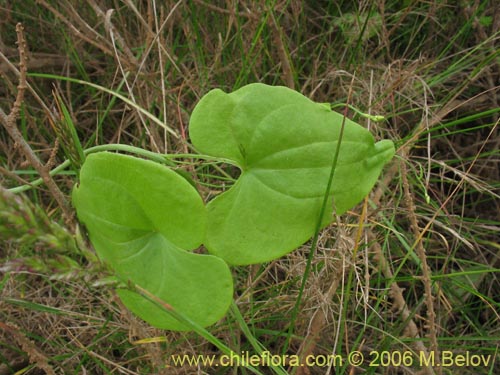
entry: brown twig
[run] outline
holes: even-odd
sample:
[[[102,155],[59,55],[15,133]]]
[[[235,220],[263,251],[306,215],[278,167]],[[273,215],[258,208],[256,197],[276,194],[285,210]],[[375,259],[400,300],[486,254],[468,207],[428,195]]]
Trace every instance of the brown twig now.
[[[406,332],[409,337],[417,339],[421,338],[418,328],[413,318],[403,295],[403,290],[394,279],[390,264],[385,256],[381,246],[376,240],[376,236],[370,228],[367,232],[368,240],[371,244],[370,247],[374,253],[379,267],[387,280],[392,280],[390,287],[390,296],[393,300],[396,311],[401,315],[402,321],[406,322]],[[398,163],[393,163],[391,167],[385,175],[382,181],[374,192],[372,200],[377,207],[386,188],[399,171]],[[427,357],[429,351],[422,340],[416,340],[413,345],[416,350],[423,353]],[[431,366],[426,366],[423,370],[424,374],[432,375],[434,372]],[[412,146],[410,145],[401,151],[404,153]]]
[[[14,339],[21,347],[23,351],[27,354],[29,359],[31,363],[35,364],[38,368],[42,369],[48,375],[56,375],[55,371],[48,361],[47,357],[37,348],[35,344],[31,341],[15,326],[11,324],[7,323],[0,322],[0,329],[10,334]]]
[[[401,315],[402,321],[407,322],[406,331],[408,336],[416,339],[420,338],[418,327],[413,319],[412,319],[410,311],[403,296],[403,290],[396,281],[393,281],[390,286],[390,295],[394,302],[394,306],[399,314]],[[391,270],[390,265],[383,253],[381,245],[375,240],[374,234],[370,231],[368,233],[369,241],[371,241],[371,248],[374,252],[380,268],[386,279],[393,280],[394,276]],[[422,340],[416,340],[413,345],[417,351],[424,353],[425,357],[428,358],[428,351]],[[433,369],[429,366],[423,370],[428,374],[433,374]]]
[[[237,12],[233,10],[225,9],[201,0],[194,0],[194,2],[207,8],[215,12],[217,12],[223,14],[236,15],[243,18],[254,19],[258,19],[260,18],[256,15],[248,11],[246,12]]]
[[[281,64],[281,67],[283,72],[283,76],[287,86],[292,89],[295,89],[295,82],[294,78],[292,65],[290,61],[290,58],[282,39],[283,37],[283,33],[281,28],[273,13],[271,13],[269,24],[273,35],[274,43],[278,49],[278,53]]]
[[[88,2],[96,14],[104,23],[107,32],[111,38],[116,40],[118,44],[123,51],[127,58],[126,61],[133,67],[139,66],[139,63],[122,36],[117,30],[111,21],[111,17],[114,10],[110,9],[105,13],[100,7],[94,0],[89,0]]]
[[[55,121],[55,117],[49,108],[34,89],[28,82],[25,82],[27,89],[44,110],[48,117],[50,117],[52,121]],[[20,79],[21,73],[0,50],[0,58],[3,62],[2,69],[9,69],[15,74],[18,79]],[[0,112],[0,116],[5,115],[5,120],[7,117],[3,112]],[[4,118],[1,119],[4,121]]]
[[[427,312],[429,335],[431,346],[431,350],[437,358],[439,358],[438,351],[436,317],[436,313],[434,309],[434,298],[432,291],[431,271],[427,262],[427,255],[422,240],[421,230],[418,224],[415,205],[408,180],[408,172],[406,168],[405,159],[400,162],[401,168],[401,179],[403,183],[403,189],[406,206],[408,210],[408,217],[410,220],[410,227],[416,239],[415,244],[418,256],[422,265],[422,281],[424,285],[425,293],[425,304],[427,308]],[[438,367],[438,373],[441,373],[439,366]]]
[[[421,231],[419,227],[415,212],[416,210],[415,205],[408,181],[405,160],[402,160],[400,164],[401,166],[401,172],[402,182],[406,206],[407,206],[411,229],[416,239],[415,243],[417,256],[419,257],[422,269],[422,281],[424,285],[424,291],[425,303],[427,310],[427,325],[431,351],[437,360],[436,364],[438,374],[442,373],[438,358],[439,358],[437,335],[436,314],[434,308],[434,297],[432,291],[431,271],[427,261],[426,251],[423,245]]]
[[[18,41],[17,41],[20,59],[19,68],[19,82],[17,95],[9,115],[6,115],[0,108],[0,120],[3,124],[9,135],[19,147],[21,151],[29,162],[37,171],[62,210],[65,221],[70,224],[72,220],[72,212],[65,197],[50,175],[47,167],[43,165],[35,153],[31,148],[24,138],[22,134],[17,127],[16,122],[19,115],[24,98],[25,91],[27,88],[27,68],[26,45],[22,23],[16,24],[16,30]]]
[[[394,303],[395,308],[401,316],[403,322],[407,322],[406,331],[409,337],[417,339],[421,337],[417,326],[411,315],[410,311],[403,295],[403,290],[394,279],[393,273],[391,269],[390,264],[385,256],[381,246],[376,240],[376,236],[372,229],[368,228],[367,233],[371,249],[374,253],[375,258],[378,262],[379,267],[387,280],[393,280],[390,286],[390,296]],[[384,192],[391,181],[399,171],[398,163],[393,163],[391,167],[384,176],[384,177],[375,190],[372,196],[372,202],[378,207]],[[413,345],[416,350],[423,353],[428,358],[428,352],[427,348],[422,340],[416,340]],[[422,371],[430,375],[434,373],[432,367],[428,366]]]
[[[109,56],[113,56],[113,50],[109,46],[108,42],[104,38],[85,22],[84,22],[76,11],[73,11],[72,18],[66,16],[60,12],[45,0],[36,0],[36,3],[41,5],[51,12],[58,19],[63,23],[77,36],[88,43],[99,49]],[[81,25],[83,31],[79,30],[75,25],[76,22]]]
[[[390,295],[394,302],[395,307],[401,315],[403,321],[407,321],[407,331],[410,336],[416,338],[420,337],[417,326],[411,316],[410,311],[403,296],[403,290],[393,278],[392,272],[390,268],[390,264],[385,256],[379,243],[375,240],[376,236],[370,229],[368,232],[369,239],[372,243],[371,248],[374,252],[380,268],[386,278],[393,281],[390,286]],[[399,172],[399,167],[398,163],[393,163],[372,195],[372,201],[377,207],[386,189],[386,188]],[[472,99],[461,101],[456,100],[456,95],[448,103],[431,118],[430,122],[427,126],[430,128],[438,124],[451,112],[464,105]],[[407,158],[411,149],[420,136],[422,131],[426,128],[424,121],[416,127],[412,136],[398,151],[404,162]],[[423,236],[429,229],[431,224],[440,211],[443,206],[444,208],[451,198],[458,190],[460,183],[436,212],[433,217],[423,229],[418,231],[416,242],[421,242]],[[423,341],[418,340],[414,344],[415,349],[427,353],[428,351]],[[424,373],[433,374],[434,372],[431,367],[424,368]],[[467,176],[474,162],[465,174]],[[486,141],[488,140],[493,132],[491,132]],[[431,342],[431,346],[437,345]],[[461,183],[465,180],[463,177]],[[432,346],[431,351],[435,349]]]

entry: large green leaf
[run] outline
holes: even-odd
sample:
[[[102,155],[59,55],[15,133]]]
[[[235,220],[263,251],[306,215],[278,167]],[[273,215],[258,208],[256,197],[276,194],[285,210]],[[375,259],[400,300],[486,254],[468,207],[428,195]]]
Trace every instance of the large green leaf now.
[[[221,257],[229,263],[242,265],[263,262],[277,258],[291,251],[309,239],[314,233],[340,133],[343,116],[330,110],[327,106],[313,102],[299,93],[284,87],[275,87],[262,84],[251,84],[229,94],[217,89],[204,96],[193,111],[190,123],[190,137],[196,148],[203,153],[232,160],[241,170],[241,174],[235,185],[208,204],[208,226],[205,244],[211,253]],[[391,159],[394,153],[393,143],[386,140],[375,143],[371,133],[347,118],[330,197],[323,221],[324,226],[332,220],[333,197],[337,214],[341,214],[361,201],[373,187],[385,163]]]
[[[124,283],[131,282],[147,290],[201,326],[213,324],[225,314],[232,299],[232,278],[227,265],[223,260],[214,256],[187,252],[201,245],[206,227],[206,210],[198,193],[183,177],[168,168],[153,162],[129,156],[103,152],[88,156],[80,172],[80,182],[73,192],[73,200],[79,219],[86,225],[91,240],[100,258],[109,265]],[[137,315],[156,327],[174,330],[188,329],[167,313],[138,294],[127,289],[119,289],[118,293],[124,304]]]

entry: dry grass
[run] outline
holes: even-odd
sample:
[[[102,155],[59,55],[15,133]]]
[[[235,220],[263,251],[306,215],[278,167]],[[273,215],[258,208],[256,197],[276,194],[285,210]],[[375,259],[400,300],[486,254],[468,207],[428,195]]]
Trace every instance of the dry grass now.
[[[409,2],[405,8],[394,1],[327,2],[275,1],[84,1],[41,1],[0,2],[0,109],[8,115],[19,92],[19,56],[14,25],[22,21],[27,41],[27,84],[16,124],[19,140],[0,130],[0,184],[5,188],[16,188],[36,179],[78,151],[76,145],[64,134],[57,139],[58,101],[53,92],[58,92],[75,125],[83,148],[110,143],[129,144],[162,153],[188,152],[188,117],[199,98],[215,86],[229,91],[254,81],[291,86],[318,102],[342,103],[350,96],[350,103],[364,112],[386,116],[382,123],[369,122],[350,111],[349,115],[370,129],[376,138],[390,138],[398,145],[398,157],[390,164],[368,200],[321,234],[291,340],[286,335],[306,266],[308,245],[269,265],[234,268],[237,304],[256,338],[273,353],[313,354],[407,350],[469,352],[496,356],[500,338],[498,281],[500,216],[499,183],[499,39],[500,17],[493,2],[484,1],[465,6],[439,2]],[[15,198],[2,188],[0,222],[0,374],[21,373],[136,374],[248,374],[244,368],[164,368],[172,353],[218,354],[214,347],[195,335],[165,332],[147,326],[127,312],[116,298],[106,272],[93,257],[89,243],[74,229],[76,222],[49,182],[24,192],[25,198]],[[486,368],[367,367],[301,368],[296,374],[355,373],[379,374],[456,373],[496,374],[500,369],[497,363]],[[236,351],[253,350],[231,315],[209,330]],[[67,200],[78,169],[76,164],[65,173],[43,179],[52,182]],[[209,166],[191,165],[201,182],[218,184]],[[99,88],[67,81],[65,76],[100,85],[130,99],[128,104]],[[23,140],[41,165],[29,158]],[[218,188],[211,187],[201,191],[207,197]]]

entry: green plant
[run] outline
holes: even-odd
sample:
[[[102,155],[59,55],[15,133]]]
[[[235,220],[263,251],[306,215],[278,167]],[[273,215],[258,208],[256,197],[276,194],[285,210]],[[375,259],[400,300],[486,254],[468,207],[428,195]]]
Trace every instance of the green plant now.
[[[208,327],[224,315],[232,300],[232,279],[228,264],[237,265],[255,264],[278,258],[296,248],[333,220],[333,211],[340,215],[359,202],[374,185],[384,165],[394,154],[394,144],[386,140],[376,143],[367,130],[330,109],[328,105],[315,103],[289,88],[252,84],[228,94],[216,89],[204,96],[193,111],[190,124],[190,134],[193,145],[206,155],[237,166],[242,172],[233,186],[205,206],[198,192],[184,176],[159,163],[130,156],[104,152],[88,155],[80,172],[80,181],[72,195],[79,219],[87,226],[90,238],[98,254],[125,284],[133,284],[153,295],[198,325]],[[133,288],[120,288],[117,293],[129,309],[152,325],[170,330],[185,330],[190,328],[152,300],[147,299]],[[190,253],[202,243],[212,255]]]

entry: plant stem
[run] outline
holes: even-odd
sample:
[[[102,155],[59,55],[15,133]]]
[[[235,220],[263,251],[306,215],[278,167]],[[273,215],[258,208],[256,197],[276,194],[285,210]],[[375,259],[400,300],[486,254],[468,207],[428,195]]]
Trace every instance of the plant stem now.
[[[138,105],[128,98],[124,96],[119,93],[107,88],[93,83],[78,79],[50,74],[36,73],[31,73],[30,76],[34,77],[56,79],[88,86],[106,93],[114,96],[118,98],[158,125],[164,129],[176,138],[180,138],[176,131],[165,125],[163,121],[162,121],[152,114],[143,108]]]
[[[154,161],[174,167],[178,165],[170,159],[185,158],[189,158],[207,160],[213,160],[217,162],[234,164],[234,162],[226,159],[213,157],[208,155],[194,154],[160,154],[137,147],[120,144],[108,144],[104,145],[99,145],[83,150],[84,155],[86,156],[93,153],[104,151],[123,151],[142,156]],[[29,190],[36,186],[38,186],[45,182],[44,178],[39,178],[28,184],[22,185],[8,190],[14,193],[18,193]],[[54,176],[70,166],[71,164],[70,160],[65,160],[65,161],[50,171],[48,172],[49,176]]]
[[[296,302],[293,309],[286,340],[282,353],[285,353],[288,349],[293,332],[303,294],[307,280],[311,271],[312,261],[318,242],[321,225],[328,201],[340,151],[341,142],[343,137],[345,125],[346,114],[348,106],[346,106],[339,134],[338,142],[332,162],[330,172],[322,203],[320,212],[316,226],[307,261],[306,266],[297,298]]]
[[[199,335],[214,345],[226,355],[230,357],[235,355],[238,356],[235,352],[212,334],[185,315],[177,311],[171,306],[147,290],[137,285],[129,283],[129,289],[139,294],[169,314],[174,318],[194,331]],[[240,364],[255,374],[260,375],[264,375],[254,367],[244,362]]]
[[[233,299],[231,306],[231,311],[236,320],[245,336],[248,340],[254,349],[257,353],[259,355],[263,358],[265,358],[266,353],[270,353],[267,349],[261,345],[259,341],[254,337],[244,319],[237,305]],[[281,365],[277,366],[270,364],[270,368],[278,375],[287,375],[288,373]]]
[[[333,109],[341,107],[346,107],[352,110],[358,114],[363,117],[371,120],[375,122],[379,122],[385,120],[385,117],[381,115],[371,115],[363,112],[351,105],[346,103],[339,103],[331,105],[331,109]]]

